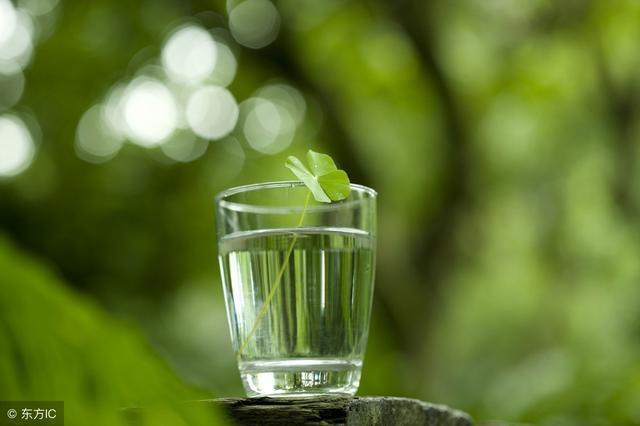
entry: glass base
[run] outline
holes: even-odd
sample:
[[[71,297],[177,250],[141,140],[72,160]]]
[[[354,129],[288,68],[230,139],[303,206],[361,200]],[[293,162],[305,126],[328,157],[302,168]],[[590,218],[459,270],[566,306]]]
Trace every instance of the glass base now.
[[[249,397],[309,397],[329,394],[351,396],[355,394],[359,385],[362,361],[356,361],[332,358],[291,358],[278,360],[244,362],[240,363],[240,371],[245,391]]]

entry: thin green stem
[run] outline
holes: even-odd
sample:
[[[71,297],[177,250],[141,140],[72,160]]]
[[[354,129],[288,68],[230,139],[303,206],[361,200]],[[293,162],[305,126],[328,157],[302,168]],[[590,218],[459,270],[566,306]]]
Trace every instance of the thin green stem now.
[[[289,246],[283,263],[276,276],[275,280],[260,309],[253,325],[250,331],[238,350],[237,357],[239,361],[241,356],[250,340],[255,334],[260,323],[266,314],[270,303],[281,283],[284,272],[288,265],[289,259],[293,251],[293,249],[298,238],[298,233],[294,233],[294,236]],[[306,212],[311,196],[311,191],[309,191],[306,197],[302,213],[298,222],[297,227],[301,227],[303,223]]]

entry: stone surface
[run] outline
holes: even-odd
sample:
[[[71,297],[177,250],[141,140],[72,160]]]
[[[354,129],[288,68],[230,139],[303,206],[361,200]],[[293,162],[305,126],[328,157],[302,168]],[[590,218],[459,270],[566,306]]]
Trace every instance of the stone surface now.
[[[392,426],[397,425],[417,426],[421,425],[432,426],[472,426],[473,422],[467,414],[441,405],[437,405],[413,399],[390,397],[326,397],[312,398],[260,398],[242,399],[230,398],[202,401],[204,403],[211,403],[221,406],[235,424],[243,426],[264,425],[342,425],[353,426],[376,425]]]

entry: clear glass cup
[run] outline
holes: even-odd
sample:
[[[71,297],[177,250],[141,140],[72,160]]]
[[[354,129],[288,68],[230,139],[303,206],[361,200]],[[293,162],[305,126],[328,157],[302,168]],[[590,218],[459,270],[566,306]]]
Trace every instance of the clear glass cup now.
[[[301,182],[276,182],[238,187],[219,193],[216,199],[219,260],[232,341],[244,387],[248,396],[300,396],[326,394],[354,394],[359,385],[369,326],[374,284],[376,244],[376,192],[368,187],[351,184],[351,195],[345,200],[328,204],[316,202]]]

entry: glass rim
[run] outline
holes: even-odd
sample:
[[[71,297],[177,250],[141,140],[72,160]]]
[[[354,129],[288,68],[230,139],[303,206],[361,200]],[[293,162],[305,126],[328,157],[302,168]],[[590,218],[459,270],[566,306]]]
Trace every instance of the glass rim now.
[[[229,210],[248,213],[265,214],[288,214],[302,211],[304,206],[300,205],[296,206],[270,206],[232,201],[227,200],[226,198],[241,193],[263,189],[304,186],[304,182],[291,180],[289,181],[280,181],[257,183],[238,186],[226,189],[216,194],[215,199],[216,206]],[[306,208],[306,212],[324,212],[337,210],[351,207],[362,203],[362,200],[349,200],[351,201],[336,202],[310,206]],[[360,184],[350,183],[349,186],[351,190],[355,190],[367,194],[370,199],[377,199],[377,193],[374,189]]]

